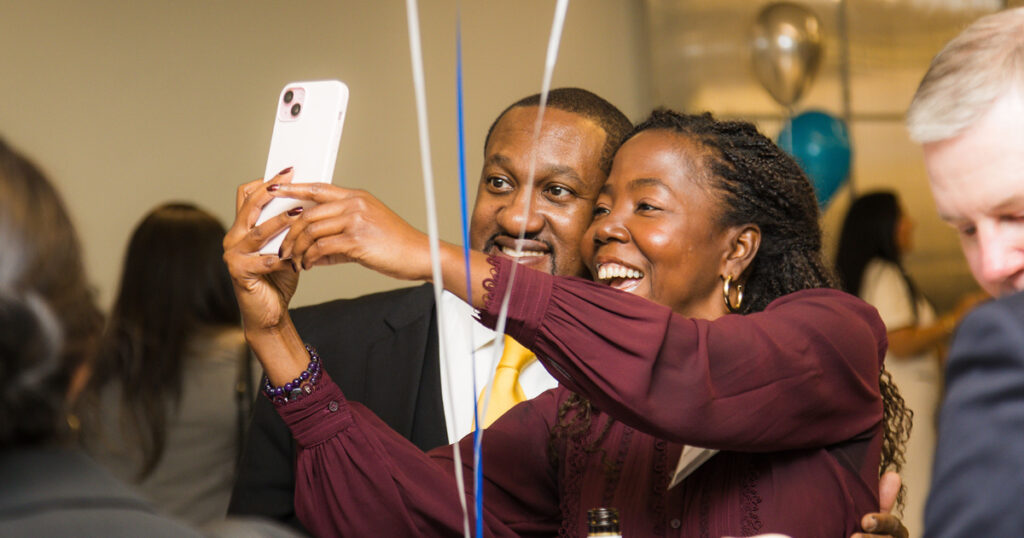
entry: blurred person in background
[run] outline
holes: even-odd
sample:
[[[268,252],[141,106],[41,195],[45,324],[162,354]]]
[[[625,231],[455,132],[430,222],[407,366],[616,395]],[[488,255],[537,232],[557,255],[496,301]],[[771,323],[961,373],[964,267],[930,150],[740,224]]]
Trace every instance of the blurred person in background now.
[[[978,307],[958,328],[946,368],[947,389],[942,406],[932,485],[926,511],[926,536],[1024,536],[1024,513],[1020,509],[1024,486],[1024,315],[1024,187],[1024,16],[1024,8],[1014,8],[979,18],[938,52],[918,88],[906,116],[911,138],[920,144],[939,216],[957,230],[970,269],[982,288],[1000,299]]]
[[[69,420],[68,409],[87,373],[86,366],[102,328],[103,319],[86,279],[78,239],[61,198],[37,166],[0,140],[0,339],[0,376],[5,384],[0,401],[0,536],[196,536],[188,527],[156,514],[147,503],[73,446],[74,420]]]
[[[894,193],[883,191],[861,195],[851,205],[843,223],[836,259],[836,268],[844,289],[876,307],[887,328],[889,347],[885,362],[907,406],[914,414],[913,429],[907,445],[906,462],[901,474],[908,491],[903,517],[913,537],[923,533],[923,511],[931,473],[936,435],[936,415],[942,388],[941,357],[956,325],[962,317],[982,296],[972,295],[964,298],[953,312],[939,317],[904,268],[903,259],[913,248],[913,222]]]
[[[152,209],[135,229],[126,253],[119,291],[95,361],[93,374],[80,406],[86,449],[124,481],[132,483],[161,509],[196,526],[224,519],[243,433],[250,409],[252,368],[240,325],[240,315],[222,255],[221,241],[226,230],[215,217],[191,204],[171,203]]]

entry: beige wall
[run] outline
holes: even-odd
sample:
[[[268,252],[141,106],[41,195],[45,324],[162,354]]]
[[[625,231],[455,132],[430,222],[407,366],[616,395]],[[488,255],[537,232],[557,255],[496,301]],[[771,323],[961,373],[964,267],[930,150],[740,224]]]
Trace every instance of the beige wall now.
[[[136,221],[152,206],[171,199],[194,201],[230,223],[235,185],[262,175],[278,91],[288,81],[338,77],[351,87],[350,107],[335,175],[335,184],[368,189],[421,229],[426,229],[404,3],[399,0],[277,2],[231,0],[142,2],[105,0],[19,2],[0,0],[0,134],[37,160],[63,192],[85,244],[88,270],[105,306],[111,301],[126,241]],[[485,1],[462,1],[468,173],[475,190],[483,136],[497,112],[517,98],[539,91],[554,2],[549,0]],[[571,4],[553,84],[582,86],[601,94],[636,119],[649,107],[641,8],[639,1],[577,0]],[[420,2],[434,166],[443,238],[459,238],[454,114],[454,0]],[[404,285],[357,267],[320,268],[304,275],[294,304],[300,305]]]
[[[939,219],[931,196],[919,146],[910,140],[904,125],[904,113],[934,54],[972,20],[1003,7],[999,0],[981,0],[973,2],[922,2],[907,0],[858,0],[847,4],[849,124],[853,154],[850,181],[839,190],[824,212],[825,256],[832,259],[852,193],[861,194],[880,189],[896,191],[915,224],[914,248],[904,259],[907,270],[940,311],[952,307],[963,294],[977,288],[962,255],[956,233]],[[651,26],[652,103],[696,110],[710,110],[722,117],[752,119],[768,134],[775,136],[789,113],[775,102],[757,79],[752,68],[751,29],[760,10],[774,0],[644,0]],[[841,117],[844,109],[839,8],[842,3],[831,0],[799,0],[800,4],[816,14],[822,26],[822,58],[818,73],[805,95],[795,105],[793,114],[816,108]]]

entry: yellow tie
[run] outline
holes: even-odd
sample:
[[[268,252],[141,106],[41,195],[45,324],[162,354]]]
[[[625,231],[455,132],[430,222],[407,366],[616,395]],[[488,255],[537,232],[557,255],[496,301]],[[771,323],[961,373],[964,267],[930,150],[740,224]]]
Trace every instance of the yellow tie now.
[[[506,335],[503,353],[495,372],[492,391],[491,400],[482,423],[484,428],[488,427],[503,414],[517,404],[527,399],[518,380],[521,370],[530,363],[536,360],[536,356],[529,350],[510,337]],[[484,392],[482,391],[477,405],[482,409]]]

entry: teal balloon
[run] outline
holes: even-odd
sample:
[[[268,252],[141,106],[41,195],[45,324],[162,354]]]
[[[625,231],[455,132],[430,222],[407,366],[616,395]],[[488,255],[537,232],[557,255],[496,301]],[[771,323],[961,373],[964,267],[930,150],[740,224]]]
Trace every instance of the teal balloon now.
[[[851,159],[851,146],[847,127],[842,120],[821,111],[807,111],[796,116],[781,130],[777,143],[797,160],[813,184],[820,207],[825,207],[849,176]]]

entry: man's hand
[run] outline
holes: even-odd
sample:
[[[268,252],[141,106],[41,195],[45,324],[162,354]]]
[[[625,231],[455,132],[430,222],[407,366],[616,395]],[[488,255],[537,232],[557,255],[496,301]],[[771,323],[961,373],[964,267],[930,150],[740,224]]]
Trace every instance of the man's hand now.
[[[316,202],[316,206],[307,210],[293,222],[282,244],[282,258],[291,258],[296,268],[308,269],[316,265],[355,262],[388,276],[404,280],[428,280],[431,275],[430,252],[426,235],[414,228],[374,197],[365,191],[346,189],[323,183],[283,184],[272,196],[293,198]]]
[[[908,538],[908,531],[898,517],[892,514],[901,485],[901,478],[898,473],[889,471],[883,474],[879,482],[880,512],[866,514],[861,521],[863,533],[854,533],[851,538],[880,538],[884,537],[903,538]]]

